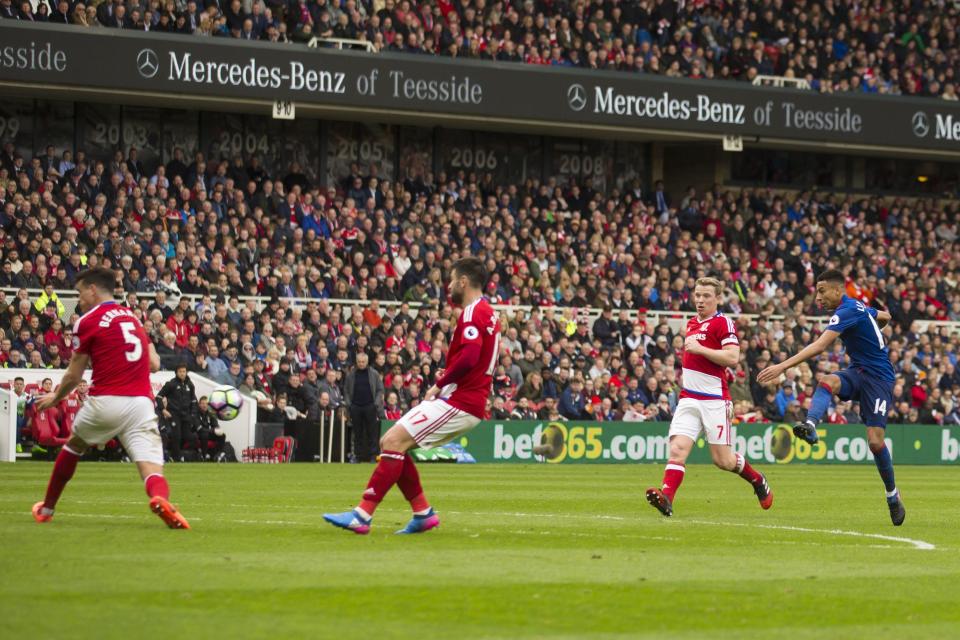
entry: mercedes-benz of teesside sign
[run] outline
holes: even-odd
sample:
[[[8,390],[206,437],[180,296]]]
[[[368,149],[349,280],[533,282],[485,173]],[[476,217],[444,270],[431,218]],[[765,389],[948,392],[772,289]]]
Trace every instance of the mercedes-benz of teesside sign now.
[[[66,26],[5,21],[0,36],[0,85],[77,86],[88,90],[149,94],[157,104],[173,103],[191,95],[227,104],[234,100],[295,101],[299,112],[310,113],[310,107],[357,108],[433,125],[445,116],[456,116],[461,126],[474,122],[536,124],[548,127],[576,127],[584,135],[614,128],[628,136],[631,129],[645,132],[696,134],[714,138],[729,135],[868,147],[895,147],[922,151],[960,151],[960,106],[940,100],[857,94],[823,95],[809,91],[755,87],[743,83],[669,78],[639,74],[582,70],[404,55],[363,53],[224,39],[187,39],[176,36],[112,30],[94,32]]]

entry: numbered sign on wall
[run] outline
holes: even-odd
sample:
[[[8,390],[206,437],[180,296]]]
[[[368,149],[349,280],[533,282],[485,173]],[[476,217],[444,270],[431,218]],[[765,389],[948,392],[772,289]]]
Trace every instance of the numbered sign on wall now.
[[[291,101],[276,100],[273,105],[273,110],[272,114],[274,119],[293,120],[295,119],[295,104]]]

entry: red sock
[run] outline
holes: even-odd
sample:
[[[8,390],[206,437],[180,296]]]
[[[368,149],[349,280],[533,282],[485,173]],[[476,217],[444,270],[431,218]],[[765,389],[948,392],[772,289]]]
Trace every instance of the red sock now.
[[[737,461],[737,465],[733,471],[752,484],[756,484],[762,480],[761,474],[754,469],[745,459],[741,454],[737,453],[736,455]]]
[[[147,495],[151,498],[159,496],[165,499],[169,499],[169,486],[164,476],[158,473],[156,474],[152,474],[145,479],[145,488]]]
[[[59,453],[56,459],[47,488],[43,506],[48,509],[53,510],[63,491],[66,485],[73,476],[80,456],[64,446]]]
[[[428,510],[430,506],[423,493],[418,471],[412,456],[408,453],[406,454],[402,471],[397,483],[405,498],[411,505],[412,509],[415,513],[419,513]]]
[[[665,469],[662,486],[662,491],[672,502],[683,480],[685,472],[685,464],[673,461],[669,461]]]
[[[369,481],[359,506],[366,514],[372,515],[392,486],[398,482],[403,471],[406,456],[403,452],[385,451],[381,453],[376,467]]]

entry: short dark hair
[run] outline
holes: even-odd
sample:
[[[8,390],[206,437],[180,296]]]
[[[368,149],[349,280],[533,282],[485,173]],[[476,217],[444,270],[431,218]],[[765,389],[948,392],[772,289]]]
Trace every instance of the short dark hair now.
[[[455,262],[452,269],[460,276],[466,276],[475,288],[481,289],[486,285],[488,278],[488,273],[483,261],[476,257],[465,257]]]
[[[820,275],[817,279],[817,283],[823,282],[836,283],[843,285],[846,281],[845,277],[841,271],[837,269],[829,269],[820,274]]]
[[[92,285],[105,292],[112,294],[116,286],[116,275],[114,271],[106,267],[94,267],[81,272],[78,276],[76,283],[78,285]]]

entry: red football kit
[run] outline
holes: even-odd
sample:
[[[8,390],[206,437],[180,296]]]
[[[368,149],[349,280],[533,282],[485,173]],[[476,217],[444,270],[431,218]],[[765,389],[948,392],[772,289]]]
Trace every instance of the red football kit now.
[[[437,385],[441,390],[440,397],[453,407],[482,419],[491,390],[499,349],[501,326],[496,312],[485,298],[480,298],[463,309],[447,353],[447,366]],[[472,366],[468,362],[478,350],[478,356]]]
[[[74,326],[74,350],[90,357],[93,374],[92,384],[89,390],[89,396],[142,396],[153,399],[153,393],[150,381],[148,338],[142,325],[130,310],[112,301],[100,304],[83,315]]]
[[[726,372],[726,368],[713,362],[700,354],[692,354],[685,350],[682,359],[682,389],[680,397],[701,400],[730,400]],[[688,321],[686,329],[686,337],[695,336],[704,348],[720,350],[729,345],[739,345],[739,340],[732,320],[718,312],[710,318],[702,321],[695,316]]]

